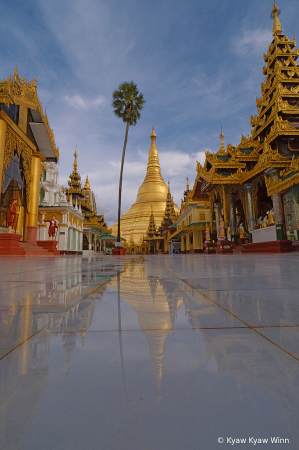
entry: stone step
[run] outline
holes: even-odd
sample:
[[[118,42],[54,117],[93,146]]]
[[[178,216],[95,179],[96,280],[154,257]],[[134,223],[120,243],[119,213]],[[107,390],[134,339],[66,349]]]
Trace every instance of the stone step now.
[[[25,255],[31,256],[44,255],[50,255],[54,253],[48,251],[41,247],[40,246],[25,242],[20,242],[20,246],[24,249]]]

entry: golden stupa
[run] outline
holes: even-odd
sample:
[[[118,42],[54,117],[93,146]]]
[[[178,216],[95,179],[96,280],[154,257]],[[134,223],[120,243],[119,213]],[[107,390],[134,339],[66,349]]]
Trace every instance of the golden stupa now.
[[[128,241],[133,238],[135,243],[140,242],[140,236],[148,234],[147,233],[152,208],[156,226],[160,227],[165,211],[168,188],[162,177],[161,172],[157,148],[156,147],[156,135],[153,127],[151,137],[151,144],[148,157],[147,172],[144,180],[138,191],[137,197],[135,202],[127,212],[121,216],[121,236]],[[117,235],[117,222],[112,228],[111,234]],[[179,208],[174,203],[175,212],[179,213]]]

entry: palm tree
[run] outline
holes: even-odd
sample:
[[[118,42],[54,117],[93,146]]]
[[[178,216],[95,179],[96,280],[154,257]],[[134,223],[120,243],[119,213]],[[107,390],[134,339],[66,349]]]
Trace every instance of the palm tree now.
[[[143,94],[139,93],[136,84],[132,81],[129,83],[126,82],[119,85],[118,89],[113,92],[113,100],[112,105],[114,109],[113,112],[116,116],[121,118],[126,124],[126,130],[121,163],[119,186],[118,215],[118,229],[117,242],[120,242],[120,222],[121,200],[122,184],[123,168],[126,148],[129,128],[130,125],[136,125],[137,121],[140,117],[140,112],[142,109],[145,102]]]

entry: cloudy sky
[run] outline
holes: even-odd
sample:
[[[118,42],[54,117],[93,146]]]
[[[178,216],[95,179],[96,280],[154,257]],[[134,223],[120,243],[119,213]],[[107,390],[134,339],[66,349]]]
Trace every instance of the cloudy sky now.
[[[273,0],[221,0],[188,0],[184,2],[176,0],[44,0],[8,1],[2,0],[0,29],[1,37],[1,79],[9,77],[17,64],[20,76],[26,76],[30,80],[37,77],[39,97],[47,111],[60,151],[60,183],[65,185],[72,168],[73,154],[77,145],[79,171],[84,182],[87,173],[97,199],[98,213],[104,213],[107,222],[112,225],[116,219],[119,168],[125,130],[123,122],[112,114],[112,93],[121,82],[134,80],[146,101],[140,120],[135,127],[130,127],[123,181],[123,213],[135,201],[137,190],[145,175],[152,123],[154,121],[162,173],[165,181],[169,179],[175,201],[179,205],[188,175],[192,187],[195,176],[196,160],[204,161],[204,150],[217,151],[220,146],[219,134],[221,121],[226,143],[239,144],[241,134],[250,134],[249,116],[256,113],[255,97],[260,95],[260,84],[262,80],[263,55],[271,41],[272,22],[269,17],[273,4]],[[299,16],[297,0],[278,0],[282,13],[280,17],[284,33],[299,38]]]

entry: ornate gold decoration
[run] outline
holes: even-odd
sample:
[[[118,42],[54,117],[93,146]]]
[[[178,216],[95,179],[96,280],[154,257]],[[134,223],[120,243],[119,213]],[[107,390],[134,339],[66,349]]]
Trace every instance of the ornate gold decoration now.
[[[46,127],[51,141],[54,153],[57,159],[59,159],[59,148],[56,146],[53,131],[50,127],[46,111],[43,111],[42,105],[38,97],[36,85],[37,79],[32,80],[31,82],[27,82],[26,78],[20,78],[17,71],[17,66],[14,71],[14,77],[10,77],[6,80],[0,80],[0,103],[5,103],[8,107],[10,104],[23,105],[34,110],[38,110],[41,116],[42,120]]]
[[[7,125],[5,141],[5,148],[3,164],[3,168],[2,183],[5,177],[5,172],[7,169],[11,160],[17,151],[18,156],[22,161],[26,183],[27,208],[29,209],[30,203],[30,195],[32,175],[31,166],[32,168],[32,151],[30,147]]]
[[[276,180],[272,180],[269,176],[265,175],[265,183],[267,188],[267,192],[269,196],[280,193],[288,189],[295,184],[299,184],[299,173],[297,173],[292,176],[284,180],[280,179]]]
[[[291,162],[291,164],[285,169],[280,172],[280,176],[283,177],[287,176],[288,175],[293,172],[299,172],[299,159],[295,159],[295,155],[293,155]]]

